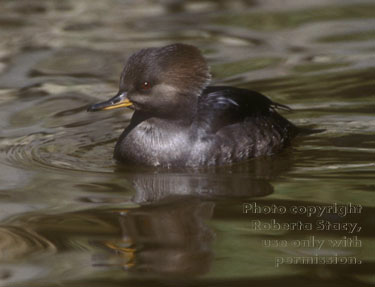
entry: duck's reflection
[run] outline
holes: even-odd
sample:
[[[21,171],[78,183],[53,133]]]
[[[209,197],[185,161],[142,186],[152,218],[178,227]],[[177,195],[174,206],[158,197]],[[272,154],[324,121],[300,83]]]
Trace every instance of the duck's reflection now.
[[[111,265],[118,263],[128,270],[138,273],[154,274],[183,275],[197,275],[206,273],[211,265],[212,255],[212,250],[211,246],[214,236],[214,232],[205,224],[212,215],[214,204],[209,202],[204,202],[197,199],[189,199],[184,201],[170,202],[159,205],[146,206],[124,212],[119,212],[119,221],[122,232],[121,240],[108,241],[102,242],[103,246],[109,249],[116,258],[110,256],[98,264],[102,265],[106,265],[105,260],[109,261]]]
[[[265,179],[267,175],[263,172],[273,170],[269,166],[262,169],[253,169],[260,162],[252,162],[253,166],[249,165],[239,165],[223,169],[176,172],[157,170],[146,170],[133,172],[125,168],[121,171],[132,184],[135,190],[133,201],[141,205],[139,208],[118,211],[119,224],[122,234],[121,239],[101,241],[101,245],[110,253],[103,257],[94,257],[94,265],[99,266],[107,266],[120,265],[131,272],[158,275],[201,275],[206,273],[210,268],[213,256],[212,245],[215,233],[207,224],[213,215],[216,200],[220,198],[236,197],[245,198],[263,196],[272,193],[273,189],[271,184]],[[271,164],[268,160],[261,164]]]
[[[218,173],[198,173],[190,174],[182,173],[176,174],[164,172],[152,172],[148,173],[139,173],[132,175],[128,175],[136,192],[132,199],[135,202],[141,204],[157,204],[161,202],[173,200],[174,201],[188,197],[195,197],[207,199],[216,199],[224,197],[228,198],[239,197],[247,197],[264,196],[273,192],[273,187],[267,180],[261,179],[253,179],[248,174]]]

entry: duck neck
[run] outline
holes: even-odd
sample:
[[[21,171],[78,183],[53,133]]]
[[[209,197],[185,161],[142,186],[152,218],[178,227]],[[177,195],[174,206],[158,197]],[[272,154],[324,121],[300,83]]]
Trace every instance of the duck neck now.
[[[161,106],[159,110],[154,112],[154,111],[149,112],[146,114],[150,117],[159,118],[157,119],[168,121],[169,123],[173,123],[177,125],[183,126],[187,126],[191,125],[195,118],[197,113],[198,105],[198,98],[196,95],[188,94],[180,94],[177,101],[174,104]]]
[[[194,120],[196,117],[198,106],[198,97],[194,95],[186,95],[182,97],[184,97],[184,101],[181,101],[174,112],[170,114],[172,115],[171,120],[175,121],[181,125],[191,125]]]

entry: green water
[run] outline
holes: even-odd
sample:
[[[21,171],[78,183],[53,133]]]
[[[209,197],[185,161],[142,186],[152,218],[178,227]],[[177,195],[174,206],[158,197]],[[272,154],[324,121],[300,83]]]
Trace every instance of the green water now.
[[[0,0],[0,286],[260,286],[365,286],[374,284],[375,256],[375,88],[375,3],[371,1],[218,1],[22,0]],[[210,65],[215,84],[228,84],[260,91],[276,101],[291,107],[293,111],[282,114],[297,125],[322,129],[322,132],[297,138],[291,147],[272,157],[253,160],[228,167],[194,170],[164,170],[117,165],[112,159],[114,144],[131,117],[129,109],[87,114],[87,105],[109,98],[117,92],[118,78],[124,62],[129,55],[140,48],[165,45],[176,42],[190,43],[201,48]],[[301,229],[279,230],[275,224],[301,224]],[[345,215],[332,208],[339,205],[341,211],[350,205],[360,207]],[[308,216],[302,209],[308,207],[325,212]],[[260,208],[244,213],[243,207],[256,205]],[[278,212],[266,212],[271,207],[278,208]],[[349,224],[357,224],[354,229],[346,230]]]

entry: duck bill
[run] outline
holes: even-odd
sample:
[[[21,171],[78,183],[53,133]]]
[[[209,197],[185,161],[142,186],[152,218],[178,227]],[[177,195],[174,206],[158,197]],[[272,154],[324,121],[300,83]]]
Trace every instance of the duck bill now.
[[[110,110],[125,107],[132,107],[133,103],[127,98],[127,93],[125,92],[119,92],[117,95],[107,101],[102,102],[92,105],[88,107],[87,111],[91,112],[105,110]]]

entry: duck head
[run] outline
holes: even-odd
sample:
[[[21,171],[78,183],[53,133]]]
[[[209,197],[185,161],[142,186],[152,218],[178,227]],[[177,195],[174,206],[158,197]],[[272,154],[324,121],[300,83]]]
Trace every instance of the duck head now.
[[[186,116],[186,113],[190,113],[196,109],[198,98],[202,91],[208,84],[210,80],[210,75],[208,65],[198,49],[192,45],[182,44],[174,44],[158,48],[151,48],[143,49],[133,54],[128,60],[123,70],[120,78],[119,91],[115,96],[107,101],[95,104],[89,107],[87,111],[109,110],[124,107],[128,107],[137,111],[141,111],[152,116],[168,118],[177,118]]]

